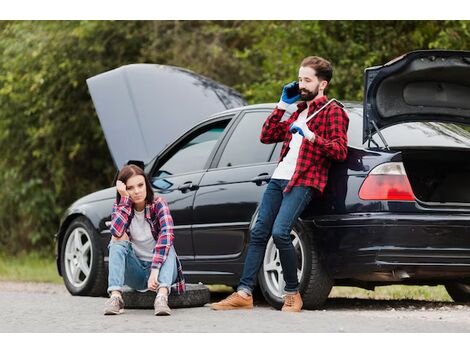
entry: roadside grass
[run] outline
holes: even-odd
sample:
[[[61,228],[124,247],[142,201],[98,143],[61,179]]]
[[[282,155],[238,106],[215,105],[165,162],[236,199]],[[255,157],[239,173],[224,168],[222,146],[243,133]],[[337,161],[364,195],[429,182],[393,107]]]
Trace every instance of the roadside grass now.
[[[0,254],[0,281],[14,281],[52,283],[63,283],[62,279],[59,275],[56,268],[55,259],[52,257],[44,257],[37,253],[31,253],[27,254],[22,254],[13,257],[8,255]]]
[[[58,275],[54,257],[41,256],[39,253],[29,253],[12,257],[4,254],[0,254],[0,281],[35,282],[63,284],[62,278]],[[354,298],[384,300],[416,300],[446,302],[452,302],[452,300],[446,291],[445,287],[441,285],[437,286],[417,286],[395,285],[376,287],[374,291],[351,287],[344,287],[334,286],[329,296],[331,298]],[[222,285],[207,285],[211,292],[230,293],[234,291],[230,286]]]

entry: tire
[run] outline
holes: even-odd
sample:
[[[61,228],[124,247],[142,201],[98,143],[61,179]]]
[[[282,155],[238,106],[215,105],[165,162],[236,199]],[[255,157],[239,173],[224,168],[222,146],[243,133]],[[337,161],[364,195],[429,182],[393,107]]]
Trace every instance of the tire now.
[[[168,304],[170,308],[177,308],[200,307],[210,302],[210,293],[208,288],[201,284],[186,284],[186,292],[178,296],[173,289],[170,295],[169,294]],[[153,308],[154,301],[156,296],[156,292],[148,291],[143,293],[130,289],[125,288],[123,292],[123,298],[126,308],[137,309],[146,309]]]
[[[67,229],[62,242],[60,262],[62,274],[66,288],[72,295],[83,296],[106,296],[108,271],[104,261],[104,255],[98,238],[98,234],[88,219],[84,216],[80,216],[72,221]]]
[[[470,279],[469,279],[458,282],[455,282],[446,284],[445,286],[448,293],[453,300],[458,303],[466,303],[470,302]]]
[[[304,309],[316,309],[321,307],[325,302],[333,286],[333,280],[324,268],[324,265],[319,256],[318,250],[311,234],[297,222],[291,232],[291,236],[297,253],[298,263],[298,272],[300,287],[299,291],[302,297]],[[281,308],[283,304],[282,291],[285,282],[282,278],[282,268],[280,263],[279,254],[271,237],[268,242],[263,263],[258,276],[258,280],[261,291],[265,299],[269,304],[277,309]]]

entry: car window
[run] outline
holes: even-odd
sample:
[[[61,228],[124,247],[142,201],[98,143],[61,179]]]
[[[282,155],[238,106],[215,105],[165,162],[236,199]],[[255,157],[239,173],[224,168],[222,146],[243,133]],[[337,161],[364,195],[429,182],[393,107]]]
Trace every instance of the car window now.
[[[267,111],[254,111],[250,112],[246,112],[236,127],[227,144],[222,154],[217,167],[226,167],[264,162],[268,161],[274,146],[271,144],[262,144],[260,141],[260,137],[262,126],[269,114]]]
[[[203,127],[174,148],[174,151],[166,159],[153,176],[154,177],[165,177],[170,175],[181,174],[196,171],[203,170],[209,157],[217,142],[230,120],[228,119],[208,126]]]
[[[358,108],[354,107],[355,108],[350,108],[346,109],[349,119],[349,123],[347,135],[348,135],[348,145],[350,146],[362,148],[363,120],[363,112],[362,108]]]

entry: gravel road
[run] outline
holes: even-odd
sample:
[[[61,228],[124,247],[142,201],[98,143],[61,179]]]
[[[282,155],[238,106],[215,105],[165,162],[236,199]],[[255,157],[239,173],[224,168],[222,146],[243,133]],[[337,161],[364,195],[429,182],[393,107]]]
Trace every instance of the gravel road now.
[[[299,314],[281,312],[273,309],[261,301],[255,301],[255,308],[251,310],[218,312],[210,310],[208,306],[196,308],[174,309],[171,317],[154,317],[152,309],[126,310],[125,314],[117,316],[103,316],[102,311],[106,298],[82,297],[71,296],[62,285],[29,283],[0,282],[0,305],[2,309],[0,324],[0,332],[183,332],[470,332],[470,305],[447,303],[415,301],[397,301],[357,299],[329,299],[323,310],[311,311],[303,311]],[[227,294],[211,294],[211,302],[222,298]]]

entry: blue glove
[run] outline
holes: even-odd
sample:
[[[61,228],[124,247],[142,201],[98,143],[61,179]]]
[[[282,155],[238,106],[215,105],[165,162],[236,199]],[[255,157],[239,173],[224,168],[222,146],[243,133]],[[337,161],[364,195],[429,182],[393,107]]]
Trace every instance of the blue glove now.
[[[301,122],[295,121],[297,122],[292,123],[289,129],[289,131],[293,134],[298,133],[303,137],[312,142],[313,142],[315,138],[315,134],[308,127],[305,121]]]
[[[282,92],[281,101],[287,104],[292,104],[296,102],[300,97],[300,94],[298,88],[298,83],[295,81],[292,82],[284,86]]]

